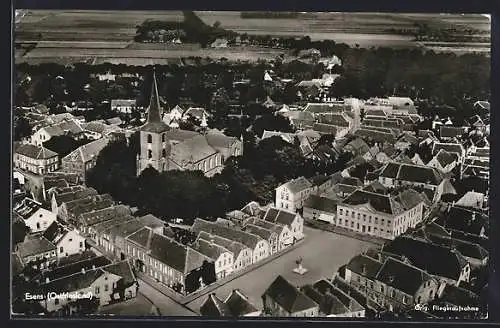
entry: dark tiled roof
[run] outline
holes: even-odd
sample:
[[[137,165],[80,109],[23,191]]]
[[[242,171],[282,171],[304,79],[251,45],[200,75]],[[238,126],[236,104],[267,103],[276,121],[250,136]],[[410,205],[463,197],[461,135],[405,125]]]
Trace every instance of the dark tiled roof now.
[[[82,269],[89,271],[93,268],[100,268],[107,265],[111,264],[110,260],[103,256],[95,256],[90,258],[59,266],[53,269],[42,274],[39,280],[43,282],[48,278],[50,281],[73,275],[82,272]]]
[[[102,268],[105,271],[119,276],[122,277],[122,282],[125,286],[129,286],[136,282],[136,278],[131,265],[129,261],[127,260],[122,260],[124,261],[117,262],[106,266]]]
[[[474,306],[478,307],[480,304],[480,299],[477,295],[470,291],[466,289],[451,285],[446,285],[443,290],[442,294],[439,300],[447,304],[458,306]]]
[[[304,111],[314,113],[330,113],[335,112],[339,113],[344,111],[350,107],[345,105],[340,104],[328,103],[309,103],[305,106]]]
[[[319,305],[319,309],[323,314],[328,315],[337,315],[344,314],[351,311],[337,298],[330,293],[322,294],[311,285],[306,285],[301,288],[302,292],[316,303]]]
[[[267,221],[284,225],[290,226],[295,219],[296,215],[292,213],[274,208],[269,208],[264,217],[264,220]]]
[[[412,182],[423,183],[427,183],[435,185],[439,185],[443,181],[443,176],[434,168],[429,167],[422,165],[415,165],[400,163],[391,162],[387,164],[382,170],[380,176],[395,179]]]
[[[367,129],[361,128],[363,129],[358,129],[354,134],[359,137],[361,137],[365,139],[370,139],[379,142],[388,142],[393,143],[395,142],[395,138],[393,134],[387,133],[373,129]]]
[[[343,114],[331,113],[327,113],[329,114],[322,114],[318,115],[318,121],[321,123],[342,127],[349,127],[349,122]]]
[[[198,234],[202,231],[209,233],[214,234],[227,239],[240,242],[241,243],[253,250],[256,246],[258,242],[262,240],[262,238],[256,235],[239,230],[227,227],[214,223],[200,219],[196,219],[191,229]]]
[[[232,292],[224,302],[227,306],[233,316],[243,316],[247,314],[256,312],[258,311],[254,305],[250,303],[247,297],[243,294],[237,289],[232,291]]]
[[[29,236],[21,243],[17,244],[17,251],[21,258],[25,258],[26,257],[40,254],[51,251],[56,249],[56,246],[44,237],[34,235],[36,236]]]
[[[247,224],[244,231],[261,237],[262,239],[267,240],[269,241],[274,231],[266,229],[267,228],[262,227],[252,224]]]
[[[337,126],[329,124],[321,123],[314,123],[312,129],[313,127],[313,130],[318,132],[320,133],[327,134],[336,135],[337,131]]]
[[[40,159],[38,160],[52,158],[58,156],[58,154],[44,147],[32,145],[33,144],[25,144],[20,146],[16,149],[16,153],[22,155],[26,156],[33,159]]]
[[[289,313],[293,313],[306,310],[313,308],[318,307],[318,304],[317,304],[303,293],[297,288],[291,284],[284,278],[280,274],[268,288],[265,292],[263,296],[269,297],[275,302],[279,304],[283,309]]]
[[[338,202],[328,198],[319,196],[317,195],[310,195],[306,201],[304,205],[304,208],[310,208],[327,212],[332,213],[336,213],[337,207]]]
[[[349,195],[341,204],[353,205],[357,205],[368,204],[375,210],[384,213],[392,215],[396,215],[404,211],[403,207],[395,201],[388,195],[384,195],[368,192],[361,190],[357,190]]]
[[[432,150],[432,152],[434,155],[436,154],[442,149],[448,152],[452,153],[456,153],[460,155],[460,156],[463,154],[464,150],[462,145],[458,143],[454,144],[455,143],[434,143]]]
[[[440,137],[443,138],[452,138],[463,135],[465,132],[466,134],[466,128],[464,127],[454,127],[445,125],[441,125],[443,126],[440,126]]]
[[[457,230],[476,235],[480,235],[483,227],[488,228],[488,217],[483,214],[477,213],[468,209],[455,206],[450,208],[449,212],[442,213],[441,217],[436,221],[447,229],[452,229]]]
[[[376,275],[382,265],[382,263],[366,255],[360,254],[351,259],[349,263],[347,264],[346,268],[353,272],[371,279],[375,278]]]
[[[223,301],[219,299],[215,293],[210,293],[207,298],[200,308],[200,314],[203,316],[213,317],[216,316],[231,316],[232,314],[229,308]]]
[[[54,292],[58,293],[67,292],[71,292],[81,290],[89,287],[100,277],[105,273],[100,269],[95,269],[97,270],[92,270],[78,273],[55,280],[51,281],[48,283],[40,285],[41,293],[45,294],[48,292]]]
[[[324,279],[318,281],[313,284],[313,288],[320,292],[320,293],[324,295],[326,294],[330,294],[336,298],[345,306],[352,312],[359,311],[363,309],[362,305],[353,297],[351,297],[351,291],[347,292],[343,290],[334,284]]]
[[[60,227],[56,220],[43,232],[43,237],[44,237],[51,242],[55,242],[54,241],[60,233],[62,231],[62,227]]]
[[[424,282],[431,277],[422,270],[392,258],[387,258],[376,276],[376,279],[408,295],[413,296]]]
[[[441,150],[437,153],[436,158],[439,163],[440,163],[441,167],[445,167],[450,164],[456,161],[458,161],[458,155],[455,153],[450,153],[444,150]]]
[[[41,203],[29,198],[24,198],[18,205],[14,207],[13,212],[18,215],[25,220],[29,219],[33,214],[41,208]]]
[[[56,200],[57,204],[60,205],[63,203],[67,203],[75,201],[81,199],[86,199],[90,196],[96,196],[99,194],[98,193],[95,189],[91,188],[85,188],[85,189],[72,192],[63,193],[54,195]]]
[[[198,239],[206,240],[208,241],[212,240],[217,244],[233,253],[235,259],[238,257],[242,250],[249,248],[240,242],[221,237],[217,235],[208,233],[203,231],[201,231],[198,236]]]
[[[465,263],[462,257],[458,254],[445,247],[421,241],[406,237],[399,237],[384,246],[384,251],[398,255],[405,256],[415,266],[433,275],[440,276],[457,280],[460,276],[461,271]]]
[[[386,194],[387,192],[387,188],[380,183],[378,180],[374,181],[362,189],[369,192],[370,192],[382,194]],[[369,181],[376,179],[378,177],[375,173],[375,178],[373,179],[370,178]]]
[[[201,238],[199,238],[191,245],[193,249],[194,249],[200,253],[210,258],[215,261],[217,261],[220,256],[224,253],[230,251],[223,247],[214,242],[213,243],[209,240],[205,240]]]

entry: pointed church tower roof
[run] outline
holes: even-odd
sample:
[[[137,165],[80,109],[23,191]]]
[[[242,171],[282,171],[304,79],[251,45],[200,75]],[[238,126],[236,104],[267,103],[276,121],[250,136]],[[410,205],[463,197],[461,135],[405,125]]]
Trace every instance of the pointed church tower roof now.
[[[150,132],[156,133],[160,133],[169,130],[169,127],[162,121],[161,117],[161,113],[160,98],[158,92],[157,82],[156,77],[155,70],[153,70],[153,77],[151,94],[150,99],[150,103],[147,111],[148,113],[147,122],[140,130]]]

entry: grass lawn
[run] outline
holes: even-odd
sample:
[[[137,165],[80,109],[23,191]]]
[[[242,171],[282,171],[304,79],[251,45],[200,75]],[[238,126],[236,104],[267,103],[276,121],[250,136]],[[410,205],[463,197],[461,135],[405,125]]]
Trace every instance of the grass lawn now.
[[[225,299],[233,289],[239,289],[246,295],[257,308],[261,309],[262,305],[261,296],[278,275],[281,275],[295,285],[302,285],[313,282],[324,277],[331,277],[333,273],[337,271],[339,267],[347,263],[353,256],[362,252],[372,247],[370,243],[320,230],[314,230],[304,226],[304,232],[307,238],[297,248],[273,261],[262,266],[220,287],[214,291],[220,299]],[[303,266],[309,270],[307,273],[302,276],[291,272],[296,266],[295,262],[299,257],[303,257]],[[201,305],[205,300],[207,296],[203,296],[186,305],[191,309],[199,313],[199,309]]]

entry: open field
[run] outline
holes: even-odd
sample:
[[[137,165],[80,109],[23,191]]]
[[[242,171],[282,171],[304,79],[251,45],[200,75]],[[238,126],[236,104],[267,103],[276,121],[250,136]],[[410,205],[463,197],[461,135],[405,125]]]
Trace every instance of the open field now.
[[[94,63],[108,62],[135,65],[163,64],[187,57],[207,57],[254,61],[260,58],[265,59],[273,58],[284,52],[280,50],[254,47],[249,48],[203,49],[196,45],[137,44],[133,42],[136,26],[147,20],[183,21],[183,13],[176,11],[88,11],[24,10],[16,26],[16,42],[21,43],[37,42],[36,48],[26,54],[20,52],[16,52],[16,62],[27,62],[31,63],[50,62],[69,63],[83,61]],[[448,28],[452,26],[463,26],[477,30],[489,32],[490,26],[489,20],[481,15],[401,14],[375,13],[305,13],[294,19],[242,18],[239,12],[208,12],[196,12],[205,23],[211,25],[218,21],[223,28],[243,33],[258,35],[309,37],[314,40],[330,39],[353,46],[368,47],[387,46],[395,48],[419,47],[436,51],[452,51],[459,54],[469,52],[489,52],[489,45],[482,43],[460,44],[442,43],[438,45],[425,42],[415,42],[411,36],[387,33],[388,28],[412,30],[415,22],[423,22],[433,26]]]
[[[262,266],[214,290],[218,297],[222,298],[226,298],[232,290],[238,288],[244,293],[257,308],[262,309],[262,303],[261,296],[277,276],[281,275],[295,285],[301,285],[313,282],[322,278],[331,278],[333,273],[337,271],[339,267],[347,263],[354,255],[362,252],[373,246],[370,243],[320,230],[315,230],[304,226],[304,232],[307,237],[297,248]],[[295,261],[301,256],[303,259],[303,265],[310,271],[301,276],[292,272],[292,269],[296,267]],[[187,304],[192,310],[198,312],[201,305],[205,300],[207,296],[203,296]]]

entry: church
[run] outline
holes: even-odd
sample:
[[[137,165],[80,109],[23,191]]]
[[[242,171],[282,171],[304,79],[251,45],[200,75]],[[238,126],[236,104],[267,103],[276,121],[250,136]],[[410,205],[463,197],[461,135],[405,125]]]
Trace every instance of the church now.
[[[149,167],[153,167],[160,172],[172,170],[200,170],[208,177],[221,172],[228,157],[243,155],[243,144],[238,138],[226,136],[220,131],[207,129],[202,133],[184,130],[166,124],[162,119],[162,112],[155,73],[153,71],[153,82],[148,113],[147,121],[140,129],[140,153],[137,157],[137,175],[140,175],[143,170]]]

